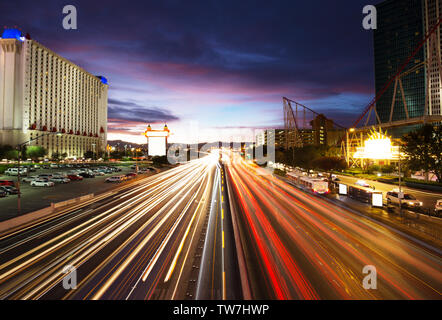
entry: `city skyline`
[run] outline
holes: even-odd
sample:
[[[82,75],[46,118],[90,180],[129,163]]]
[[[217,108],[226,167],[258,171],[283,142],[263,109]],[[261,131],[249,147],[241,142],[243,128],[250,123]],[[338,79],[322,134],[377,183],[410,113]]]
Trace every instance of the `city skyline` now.
[[[196,2],[170,7],[166,4],[135,2],[123,8],[116,2],[109,2],[104,7],[82,1],[73,1],[78,10],[78,30],[64,30],[62,26],[62,4],[50,0],[39,20],[30,18],[38,10],[32,2],[1,3],[3,27],[17,27],[39,42],[94,74],[104,75],[109,81],[109,140],[123,140],[136,143],[146,142],[141,134],[149,123],[159,127],[168,122],[172,132],[170,141],[192,143],[205,141],[230,140],[232,136],[240,136],[242,140],[251,140],[258,129],[283,127],[282,96],[288,96],[304,103],[316,111],[329,116],[342,125],[350,125],[374,94],[374,67],[372,49],[372,32],[364,30],[361,24],[363,3],[359,1],[344,5],[321,4],[326,7],[315,19],[316,6],[303,3],[281,3],[277,6],[260,2],[253,5],[213,4]],[[138,11],[145,12],[145,19],[129,19]],[[309,31],[307,38],[304,29]]]

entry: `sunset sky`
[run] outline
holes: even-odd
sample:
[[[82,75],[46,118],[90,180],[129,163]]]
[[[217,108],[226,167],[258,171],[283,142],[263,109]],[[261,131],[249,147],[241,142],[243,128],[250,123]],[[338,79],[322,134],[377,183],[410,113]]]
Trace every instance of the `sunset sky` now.
[[[362,29],[362,8],[369,2],[360,0],[320,1],[158,1],[32,1],[0,1],[0,22],[2,27],[17,27],[39,42],[94,74],[105,76],[109,82],[108,140],[119,139],[139,143],[146,142],[141,134],[149,122],[154,128],[161,128],[166,121],[173,135],[169,141],[191,143],[196,142],[237,139],[250,141],[256,129],[283,127],[282,96],[301,102],[319,113],[333,114],[333,120],[342,125],[349,125],[361,112],[374,95],[372,32]],[[62,7],[68,4],[75,5],[78,11],[78,30],[64,30],[62,26]]]

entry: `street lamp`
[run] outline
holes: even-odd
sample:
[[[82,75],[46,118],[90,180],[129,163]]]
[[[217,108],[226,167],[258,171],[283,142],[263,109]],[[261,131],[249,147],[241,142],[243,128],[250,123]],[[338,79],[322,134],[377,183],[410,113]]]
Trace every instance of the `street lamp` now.
[[[59,132],[50,132],[45,134],[44,134],[31,139],[23,143],[17,145],[17,146],[19,150],[18,159],[18,164],[17,162],[18,167],[17,182],[17,188],[18,192],[17,197],[18,201],[17,206],[19,216],[20,215],[21,207],[21,200],[20,181],[20,165],[21,165],[20,161],[22,154],[22,150],[23,146],[39,139],[39,138],[53,134],[57,134],[55,135],[60,136],[63,134]]]

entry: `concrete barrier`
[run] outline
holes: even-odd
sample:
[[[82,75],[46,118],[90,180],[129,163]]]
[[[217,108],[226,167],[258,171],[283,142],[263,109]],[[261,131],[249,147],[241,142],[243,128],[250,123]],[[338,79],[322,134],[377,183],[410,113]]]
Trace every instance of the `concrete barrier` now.
[[[34,221],[42,219],[52,214],[54,210],[51,206],[43,209],[29,213],[1,222],[0,223],[0,235],[11,232],[17,229],[27,225]]]
[[[16,230],[24,228],[29,225],[34,224],[42,220],[49,218],[53,215],[55,216],[60,213],[57,209],[82,202],[93,198],[95,194],[89,194],[84,196],[83,196],[56,203],[51,203],[51,206],[29,213],[1,222],[0,223],[0,236],[16,231]]]
[[[85,201],[90,199],[94,197],[94,194],[89,194],[87,195],[75,198],[60,202],[55,203],[51,203],[51,208],[54,209],[55,209],[78,203],[79,202]]]

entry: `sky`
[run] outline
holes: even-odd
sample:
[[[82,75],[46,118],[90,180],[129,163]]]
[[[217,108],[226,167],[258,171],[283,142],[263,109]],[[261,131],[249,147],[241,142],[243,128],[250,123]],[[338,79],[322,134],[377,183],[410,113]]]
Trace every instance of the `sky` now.
[[[265,128],[283,128],[283,96],[297,101],[345,126],[351,125],[374,95],[373,33],[362,28],[362,7],[381,2],[361,0],[283,1],[240,0],[171,1],[161,0],[102,1],[20,0],[9,1],[1,0],[0,5],[0,28],[16,27],[40,43],[95,75],[105,76],[109,83],[108,120],[108,139],[145,143],[142,133],[149,123],[155,129],[161,129],[166,122],[171,132],[170,142],[251,141],[255,133]],[[77,8],[77,30],[63,29],[63,7],[69,4]]]

